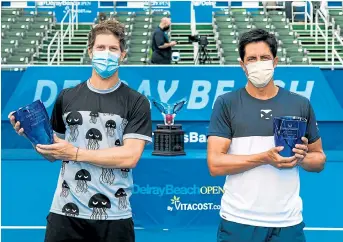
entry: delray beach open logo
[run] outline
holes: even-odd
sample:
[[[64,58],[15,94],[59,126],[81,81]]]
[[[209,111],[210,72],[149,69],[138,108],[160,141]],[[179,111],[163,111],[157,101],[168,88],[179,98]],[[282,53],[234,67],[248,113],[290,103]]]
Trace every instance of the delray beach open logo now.
[[[176,196],[189,195],[221,195],[225,192],[224,191],[223,187],[214,185],[204,185],[200,186],[196,184],[191,185],[187,186],[179,186],[172,184],[166,184],[163,186],[156,186],[149,184],[134,184],[133,190],[133,194],[148,195],[158,196],[160,197],[165,196],[169,196],[173,195],[174,197]]]
[[[177,210],[178,211],[189,211],[208,210],[220,210],[220,205],[219,205],[212,203],[183,203],[181,202],[181,198],[174,195],[171,199],[171,204],[167,206],[167,210],[172,212],[173,211]]]

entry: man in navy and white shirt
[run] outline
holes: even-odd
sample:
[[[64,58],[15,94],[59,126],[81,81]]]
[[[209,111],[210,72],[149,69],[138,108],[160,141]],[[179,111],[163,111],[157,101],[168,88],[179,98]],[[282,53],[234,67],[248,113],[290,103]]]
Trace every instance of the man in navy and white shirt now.
[[[248,78],[247,87],[219,96],[216,100],[210,122],[208,134],[208,165],[212,176],[226,175],[226,180],[221,205],[220,215],[222,219],[218,229],[217,242],[304,242],[305,238],[303,230],[304,226],[302,214],[302,200],[299,194],[300,189],[299,168],[312,172],[320,172],[324,169],[325,158],[314,112],[309,100],[275,85],[273,79],[274,69],[277,64],[277,42],[274,36],[263,30],[254,29],[242,35],[239,44],[240,63]],[[273,129],[273,120],[274,116],[298,116],[307,119],[306,137],[302,138],[303,144],[299,145],[294,149],[295,155],[291,157],[282,157],[279,153],[283,148],[274,146]]]

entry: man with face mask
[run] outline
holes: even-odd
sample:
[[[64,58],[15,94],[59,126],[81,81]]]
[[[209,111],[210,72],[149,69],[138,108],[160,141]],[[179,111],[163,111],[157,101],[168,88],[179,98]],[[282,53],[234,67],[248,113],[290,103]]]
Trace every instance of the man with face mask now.
[[[239,43],[240,63],[247,77],[248,81],[245,87],[219,96],[215,102],[209,126],[208,137],[207,159],[210,172],[212,176],[226,176],[220,214],[221,220],[218,230],[217,237],[217,242],[304,242],[305,238],[303,230],[304,226],[302,214],[302,201],[299,195],[300,186],[299,169],[303,169],[310,172],[319,172],[323,170],[326,158],[322,148],[322,144],[314,112],[308,99],[275,85],[273,79],[274,69],[278,63],[277,50],[277,42],[274,36],[263,30],[255,29],[243,34]],[[294,149],[295,155],[291,157],[282,157],[279,153],[284,147],[275,147],[273,135],[273,120],[274,116],[299,116],[307,119],[306,137],[302,137],[303,144],[299,145]]]
[[[59,95],[54,106],[51,119],[52,127],[55,133],[54,144],[50,145],[39,145],[35,147],[38,152],[51,161],[62,160],[62,166],[50,212],[47,219],[45,242],[65,241],[134,242],[135,238],[131,207],[129,199],[132,193],[133,183],[132,170],[139,160],[147,142],[151,142],[152,128],[150,105],[147,98],[121,82],[118,76],[119,65],[125,55],[125,30],[123,25],[116,21],[106,20],[97,25],[90,31],[88,39],[88,52],[91,59],[93,68],[91,77],[84,82],[72,88],[64,89]],[[20,126],[20,122],[14,123],[14,117],[10,114],[10,120],[18,134],[22,135],[24,131]]]
[[[171,63],[172,51],[172,47],[176,45],[176,44],[175,40],[170,42],[168,36],[166,32],[170,30],[171,22],[170,18],[168,18],[164,17],[163,19],[162,17],[160,24],[157,29],[156,29],[152,35],[152,52],[153,50],[151,61],[152,64],[169,64]]]

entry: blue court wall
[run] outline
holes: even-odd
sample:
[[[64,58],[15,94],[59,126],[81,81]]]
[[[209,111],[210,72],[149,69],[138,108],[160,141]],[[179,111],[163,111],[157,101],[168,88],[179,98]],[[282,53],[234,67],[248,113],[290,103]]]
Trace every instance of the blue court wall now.
[[[343,69],[339,69],[341,70],[326,70],[322,71],[322,72],[331,88],[333,91],[338,101],[343,108]]]
[[[120,70],[120,78],[132,87],[145,95],[164,102],[173,103],[185,97],[189,101],[177,116],[176,121],[183,124],[186,135],[186,147],[191,149],[206,148],[206,131],[213,104],[218,95],[242,87],[246,84],[246,78],[240,67],[152,67],[135,67],[123,66]],[[18,148],[30,148],[27,144],[14,135],[7,120],[8,113],[37,99],[42,100],[50,113],[57,94],[64,88],[73,86],[87,79],[91,73],[91,66],[84,67],[30,67],[23,71],[2,71],[2,140],[12,140],[16,142],[3,142],[3,148],[9,149]],[[342,70],[325,70],[315,67],[277,67],[275,74],[275,80],[277,84],[287,89],[309,98],[314,108],[322,135],[325,141],[323,146],[328,149],[343,149],[343,141],[338,137],[329,135],[332,133],[343,132],[343,102],[342,87],[343,79]],[[162,121],[162,117],[155,107],[152,107],[152,117],[155,124]]]
[[[176,121],[182,124],[186,134],[185,138],[187,155],[180,157],[157,157],[151,155],[152,145],[148,146],[134,172],[134,195],[131,199],[136,227],[145,228],[173,229],[178,228],[203,228],[217,225],[224,176],[213,178],[209,174],[206,162],[206,134],[209,118],[215,98],[222,93],[245,86],[246,79],[240,67],[155,67],[136,67],[124,66],[120,68],[120,78],[134,89],[162,101],[172,103],[184,97],[188,99],[188,103],[176,118]],[[49,113],[58,92],[64,88],[75,85],[87,79],[91,73],[91,66],[79,67],[28,67],[25,71],[19,72],[2,71],[2,209],[2,226],[42,226],[46,224],[45,218],[50,207],[61,166],[60,162],[51,163],[44,160],[34,152],[27,141],[15,135],[7,120],[7,113],[40,97],[45,103]],[[275,74],[275,80],[279,85],[309,98],[316,112],[325,150],[328,160],[325,170],[319,174],[301,171],[301,192],[304,202],[304,216],[307,227],[335,228],[343,228],[343,194],[341,190],[343,183],[341,176],[343,169],[343,142],[340,136],[335,134],[343,133],[343,102],[342,91],[342,71],[322,70],[316,67],[277,67]],[[154,126],[162,121],[162,117],[153,106],[152,115]],[[314,236],[312,242],[322,242]]]
[[[172,103],[184,98],[188,100],[185,109],[178,114],[179,120],[190,121],[208,121],[210,117],[210,112],[217,96],[229,91],[233,91],[246,85],[246,76],[240,66],[206,66],[202,67],[192,66],[175,66],[171,67],[147,66],[122,66],[119,73],[120,79],[134,89],[149,97],[165,102]],[[23,71],[2,71],[2,80],[11,80],[3,82],[5,92],[2,98],[2,108],[6,112],[31,102],[39,98],[43,101],[49,113],[58,94],[62,89],[74,86],[88,79],[91,74],[91,66],[32,66]],[[322,70],[318,67],[303,67],[281,66],[275,69],[274,79],[276,84],[288,90],[304,96],[310,100],[316,112],[318,121],[343,121],[342,96],[339,91],[342,84],[342,70]],[[153,109],[153,121],[162,119],[156,109]],[[2,121],[6,118],[3,114]]]

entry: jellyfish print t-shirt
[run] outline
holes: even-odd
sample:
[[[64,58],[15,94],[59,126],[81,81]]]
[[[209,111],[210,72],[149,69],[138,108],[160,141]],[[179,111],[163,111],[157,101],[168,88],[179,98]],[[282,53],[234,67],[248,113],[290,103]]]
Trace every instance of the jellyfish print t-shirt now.
[[[84,149],[98,150],[123,145],[124,140],[130,138],[151,142],[152,132],[150,105],[146,97],[120,82],[110,89],[104,90],[95,89],[90,82],[86,81],[74,87],[62,90],[56,101],[52,114],[51,123],[54,131],[76,147]],[[62,161],[60,173],[50,212],[63,215],[86,219],[103,220],[115,220],[128,218],[132,216],[130,201],[133,185],[132,171],[127,168],[119,169],[105,168],[84,162]]]

